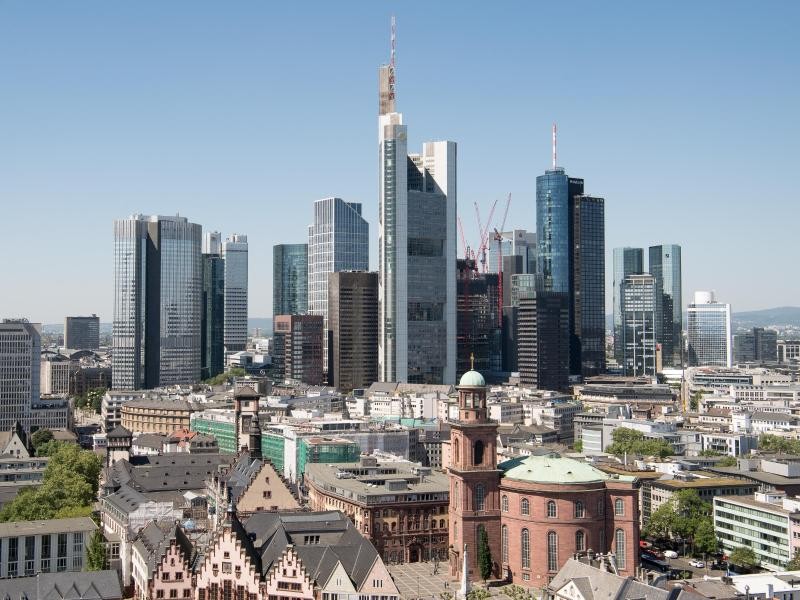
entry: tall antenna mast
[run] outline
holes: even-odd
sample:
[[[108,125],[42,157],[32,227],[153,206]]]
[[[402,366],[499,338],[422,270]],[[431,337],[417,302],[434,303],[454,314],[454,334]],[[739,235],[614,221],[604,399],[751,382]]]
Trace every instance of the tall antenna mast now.
[[[389,75],[389,100],[394,101],[396,97],[395,88],[395,63],[396,41],[396,22],[394,14],[391,18],[391,49]]]
[[[555,122],[553,122],[552,127],[552,167],[554,171],[557,167],[557,126]]]

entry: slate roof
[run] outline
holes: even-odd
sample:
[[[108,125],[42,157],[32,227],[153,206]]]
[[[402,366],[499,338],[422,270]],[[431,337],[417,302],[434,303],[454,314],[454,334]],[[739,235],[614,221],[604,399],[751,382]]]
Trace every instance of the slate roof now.
[[[204,490],[206,479],[218,472],[220,465],[227,465],[232,463],[235,457],[229,454],[213,453],[192,454],[186,453],[170,453],[159,456],[136,457],[135,464],[125,460],[118,460],[110,470],[109,478],[115,486],[126,484],[140,492]]]
[[[163,556],[168,550],[173,542],[177,543],[183,552],[191,569],[197,554],[191,542],[181,526],[174,521],[150,521],[139,533],[134,542],[134,546],[143,558],[147,568],[147,576],[149,580],[160,563]]]
[[[34,577],[22,577],[3,580],[0,595],[0,600],[18,600],[22,598],[28,598],[40,600],[120,600],[122,596],[122,590],[117,573],[111,569],[106,571],[79,572],[42,573]]]
[[[139,447],[144,447],[160,451],[162,450],[163,444],[167,437],[161,434],[153,433],[146,434],[143,434],[137,437],[133,444]]]
[[[107,439],[118,439],[131,438],[132,434],[129,430],[121,425],[119,425],[107,434]]]

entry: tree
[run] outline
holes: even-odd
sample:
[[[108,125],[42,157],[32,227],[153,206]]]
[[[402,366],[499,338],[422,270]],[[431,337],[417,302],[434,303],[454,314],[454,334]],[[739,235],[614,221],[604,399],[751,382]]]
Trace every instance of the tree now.
[[[733,564],[743,568],[743,569],[748,570],[755,568],[760,563],[755,553],[750,547],[741,546],[736,548],[730,553],[728,561]]]
[[[796,549],[792,558],[787,565],[787,570],[792,571],[796,570],[800,570],[800,548]]]
[[[479,531],[478,548],[478,562],[481,578],[485,581],[490,577],[492,569],[492,561],[491,552],[489,546],[488,535],[484,527],[480,527]]]
[[[106,392],[106,388],[94,388],[89,390],[86,395],[87,405],[91,407],[94,412],[101,413],[102,399]]]
[[[760,451],[778,453],[791,454],[795,455],[800,454],[800,440],[787,439],[778,435],[768,434],[762,434],[759,438],[759,442],[758,446]]]
[[[49,429],[43,428],[44,429],[39,429],[34,432],[31,437],[31,443],[34,449],[37,450],[39,446],[52,440],[53,438],[53,433]]]
[[[716,467],[730,467],[737,466],[738,462],[736,458],[732,456],[725,456],[716,463]]]
[[[612,442],[606,449],[606,451],[618,457],[626,455],[636,455],[655,456],[663,458],[674,453],[672,446],[663,439],[645,439],[642,432],[628,428],[622,427],[617,427],[612,434]]]
[[[488,600],[491,596],[490,592],[482,588],[474,588],[467,593],[466,600]]]
[[[668,539],[672,531],[676,521],[677,515],[675,509],[675,503],[671,502],[665,502],[652,512],[644,530],[645,535],[660,540]]]
[[[93,535],[87,548],[87,571],[93,571],[106,570],[108,567],[106,550],[103,537],[99,528]]]
[[[573,444],[573,448],[575,452],[582,452],[583,450],[583,443],[582,439],[577,439],[579,440],[575,440]]]
[[[712,521],[708,518],[698,521],[693,534],[693,540],[694,550],[705,555],[711,554],[717,550],[718,543]]]
[[[246,372],[243,368],[234,367],[225,372],[204,381],[205,383],[212,386],[225,384],[233,378],[238,377],[245,376]]]

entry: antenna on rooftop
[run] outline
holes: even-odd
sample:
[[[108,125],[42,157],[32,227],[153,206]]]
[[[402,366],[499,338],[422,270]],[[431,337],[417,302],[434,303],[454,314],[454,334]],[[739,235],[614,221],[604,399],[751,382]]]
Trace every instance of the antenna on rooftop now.
[[[396,22],[394,14],[391,18],[391,52],[390,57],[389,80],[389,96],[390,100],[394,101],[396,96],[395,89],[395,65],[396,43]]]
[[[552,168],[556,170],[557,164],[557,126],[555,122],[553,122],[552,127]]]

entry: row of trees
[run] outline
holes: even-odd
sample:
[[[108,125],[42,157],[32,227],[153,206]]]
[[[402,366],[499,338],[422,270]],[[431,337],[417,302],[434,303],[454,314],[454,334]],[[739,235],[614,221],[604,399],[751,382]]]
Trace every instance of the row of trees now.
[[[12,502],[5,505],[0,510],[0,522],[74,517],[91,515],[93,503],[96,497],[101,469],[101,459],[91,451],[81,450],[78,446],[49,439],[40,443],[37,449],[37,455],[50,457],[41,485],[23,488]]]
[[[792,439],[788,439],[781,436],[769,434],[762,434],[759,438],[759,443],[758,447],[760,451],[797,455],[800,455],[800,440]]]
[[[84,394],[75,397],[74,399],[75,407],[81,409],[90,409],[99,414],[101,411],[101,407],[102,399],[108,389],[104,388],[94,388],[89,390]]]
[[[674,494],[672,498],[658,507],[652,514],[644,530],[645,535],[660,540],[667,540],[677,538],[683,539],[688,543],[692,553],[704,555],[715,552],[718,547],[717,539],[715,534],[710,504],[701,500],[699,496],[695,490],[680,490]]]
[[[241,377],[246,375],[246,371],[242,368],[234,367],[228,371],[211,378],[205,380],[204,383],[214,386],[219,385],[223,385],[235,377]]]
[[[606,449],[607,452],[618,457],[638,455],[651,456],[662,458],[672,455],[674,451],[671,445],[664,440],[658,439],[646,439],[643,433],[633,429],[622,427],[618,427],[613,431],[612,438],[612,442]]]

